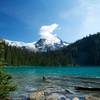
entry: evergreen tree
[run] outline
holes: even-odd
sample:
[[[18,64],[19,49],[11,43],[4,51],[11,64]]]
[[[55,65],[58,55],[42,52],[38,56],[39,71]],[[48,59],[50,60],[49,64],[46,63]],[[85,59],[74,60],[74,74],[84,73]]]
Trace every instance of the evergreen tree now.
[[[100,65],[100,33],[96,33],[98,34],[91,35],[75,42],[66,47],[59,49],[60,50],[50,51],[48,49],[48,52],[36,52],[36,53],[31,51],[24,48],[22,48],[14,46],[9,46],[6,44],[5,43],[5,48],[4,53],[5,51],[5,57],[1,56],[1,58],[5,58],[5,62],[9,65],[28,65],[41,66],[39,65],[44,66],[66,66],[71,65],[69,66],[84,65],[90,65],[88,66],[94,65],[92,66],[96,65]],[[0,50],[1,52],[2,50],[0,48]],[[3,47],[1,46],[2,49]],[[3,54],[2,52],[1,54]]]
[[[3,66],[5,62],[4,56],[5,52],[4,44],[5,44],[3,40],[0,39],[0,66]]]
[[[6,74],[0,70],[0,100],[7,100],[7,97],[9,97],[9,93],[15,90],[16,88],[16,86],[12,84],[11,80],[12,78],[10,75]]]

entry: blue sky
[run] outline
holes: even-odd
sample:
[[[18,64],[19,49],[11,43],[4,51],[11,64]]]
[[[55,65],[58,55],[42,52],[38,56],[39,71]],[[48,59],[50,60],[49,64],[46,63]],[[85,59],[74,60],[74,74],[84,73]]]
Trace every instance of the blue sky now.
[[[12,40],[22,41],[26,42],[30,42],[38,40],[40,36],[40,29],[42,26],[54,24],[56,23],[56,24],[60,26],[54,31],[54,34],[57,34],[61,39],[66,41],[68,42],[72,42],[85,36],[91,34],[93,34],[100,31],[100,0],[0,0],[0,37]]]

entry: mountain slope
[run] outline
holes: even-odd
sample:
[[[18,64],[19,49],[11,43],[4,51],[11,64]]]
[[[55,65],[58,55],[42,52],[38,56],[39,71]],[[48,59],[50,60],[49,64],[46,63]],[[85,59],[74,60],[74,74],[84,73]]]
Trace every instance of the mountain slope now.
[[[59,49],[63,47],[68,45],[67,42],[63,42],[62,40],[57,37],[53,38],[55,39],[50,39],[40,38],[37,42],[27,43],[17,41],[13,41],[4,39],[5,42],[10,46],[14,46],[23,48],[33,51],[38,52],[36,51],[41,52],[45,52]]]
[[[80,40],[79,40],[72,44],[68,46],[65,50],[66,52],[66,49],[69,50],[69,51],[71,55],[73,64],[84,65],[91,65],[89,66],[94,65],[100,65],[100,33],[98,32],[97,34],[91,35]]]

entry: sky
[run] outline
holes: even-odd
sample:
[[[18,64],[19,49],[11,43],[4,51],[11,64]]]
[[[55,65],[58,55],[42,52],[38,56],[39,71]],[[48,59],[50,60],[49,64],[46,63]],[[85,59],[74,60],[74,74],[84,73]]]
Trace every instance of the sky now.
[[[3,38],[11,40],[27,42],[31,42],[36,41],[42,36],[51,36],[50,34],[56,35],[66,42],[73,42],[84,37],[90,35],[88,34],[93,34],[97,32],[100,32],[100,0],[0,0],[0,38]]]

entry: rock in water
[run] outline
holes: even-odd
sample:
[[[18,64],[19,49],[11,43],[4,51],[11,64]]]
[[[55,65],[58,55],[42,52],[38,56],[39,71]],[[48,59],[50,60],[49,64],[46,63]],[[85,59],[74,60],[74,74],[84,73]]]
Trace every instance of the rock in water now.
[[[44,75],[42,79],[44,80],[42,81],[46,81],[46,77]]]
[[[66,97],[64,95],[57,93],[53,93],[51,94],[48,96],[47,96],[46,100],[66,100]]]
[[[79,100],[79,98],[77,97],[75,97],[71,100]]]
[[[43,91],[39,91],[39,92],[32,93],[30,96],[30,100],[45,100],[44,92]]]
[[[100,98],[91,96],[86,96],[85,99],[88,100],[100,100]]]

